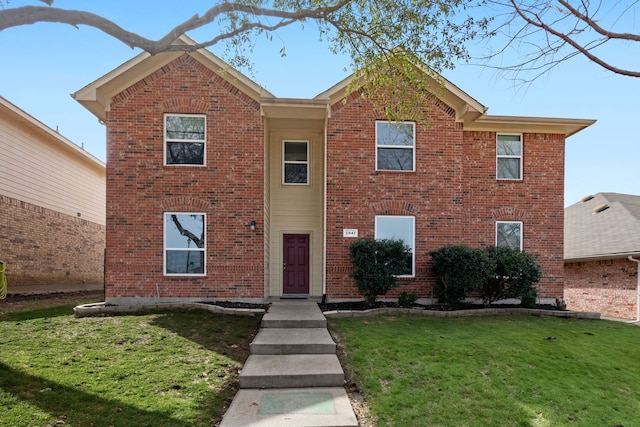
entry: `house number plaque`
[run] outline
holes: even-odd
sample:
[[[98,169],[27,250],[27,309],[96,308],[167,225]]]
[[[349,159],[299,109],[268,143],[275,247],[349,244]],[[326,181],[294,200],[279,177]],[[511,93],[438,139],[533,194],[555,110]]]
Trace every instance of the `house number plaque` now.
[[[343,229],[343,237],[348,238],[357,238],[358,236],[358,229]]]

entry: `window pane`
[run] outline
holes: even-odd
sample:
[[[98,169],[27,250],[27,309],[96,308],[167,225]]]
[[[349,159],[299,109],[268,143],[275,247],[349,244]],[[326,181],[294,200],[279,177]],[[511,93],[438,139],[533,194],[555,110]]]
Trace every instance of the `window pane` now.
[[[307,162],[307,142],[285,142],[284,145],[285,149],[284,160],[287,161],[300,161]]]
[[[498,135],[497,140],[497,153],[500,157],[502,155],[515,156],[520,156],[522,151],[522,146],[521,141],[519,135]]]
[[[288,163],[284,163],[284,183],[298,183],[305,184],[308,182],[307,173],[307,164]]]
[[[414,146],[414,125],[409,123],[378,122],[376,123],[377,129],[377,145]]]
[[[414,238],[414,226],[415,222],[413,217],[408,217],[378,216],[376,219],[376,227],[375,238],[378,239],[401,240],[408,246],[411,248],[411,253],[407,257],[407,268],[403,275],[413,275]]]
[[[205,137],[205,117],[187,116],[166,116],[166,140],[193,140],[204,141]]]
[[[498,169],[497,174],[500,179],[521,179],[520,166],[520,158],[498,158],[497,161]]]
[[[185,250],[177,251],[167,250],[166,255],[166,274],[204,274],[204,251],[200,250]]]
[[[505,246],[514,249],[521,249],[521,223],[515,222],[498,222],[497,225],[497,232],[496,245],[500,247]]]
[[[378,148],[377,155],[377,170],[413,170],[413,149],[387,148]]]
[[[191,249],[204,247],[204,215],[200,214],[166,214],[165,223],[165,247],[173,249]]]
[[[166,163],[169,164],[191,164],[200,165],[204,164],[204,143],[167,142]]]

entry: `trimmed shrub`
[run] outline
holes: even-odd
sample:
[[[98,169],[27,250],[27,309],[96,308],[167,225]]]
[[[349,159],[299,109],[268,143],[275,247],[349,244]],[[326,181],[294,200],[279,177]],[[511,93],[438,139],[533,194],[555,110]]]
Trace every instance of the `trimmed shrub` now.
[[[480,290],[480,295],[485,306],[489,306],[493,302],[500,299],[515,298],[520,299],[522,304],[530,306],[535,304],[536,293],[535,284],[541,279],[542,275],[541,267],[537,263],[533,255],[523,252],[519,250],[506,247],[488,247],[485,250],[495,267],[495,274],[493,274]]]
[[[411,249],[401,241],[396,240],[365,238],[356,241],[349,246],[349,253],[353,268],[352,275],[358,290],[364,297],[367,304],[373,304],[379,295],[384,295],[390,290],[397,287],[397,276],[406,271],[407,260]]]
[[[412,293],[402,292],[399,297],[398,300],[398,304],[402,307],[411,307],[413,304],[417,299],[417,295],[416,293]]]
[[[466,296],[474,292],[478,292],[491,277],[495,268],[493,262],[484,250],[463,245],[452,245],[443,247],[431,253],[433,260],[432,270],[437,277],[440,296],[450,307],[457,308],[462,304]]]

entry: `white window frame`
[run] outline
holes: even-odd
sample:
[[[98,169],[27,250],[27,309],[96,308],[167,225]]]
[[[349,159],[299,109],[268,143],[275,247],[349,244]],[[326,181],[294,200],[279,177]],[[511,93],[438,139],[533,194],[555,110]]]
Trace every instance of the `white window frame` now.
[[[163,117],[163,159],[165,166],[188,167],[201,167],[206,166],[207,160],[206,155],[207,149],[207,119],[205,114],[189,114],[165,113]],[[204,136],[202,140],[188,139],[167,139],[167,117],[200,117],[204,119]],[[202,164],[188,163],[168,163],[167,158],[167,147],[168,143],[182,143],[201,143],[203,146],[203,159]]]
[[[206,257],[207,252],[206,248],[207,244],[207,217],[206,213],[198,212],[163,212],[163,276],[187,276],[191,277],[196,276],[206,276]],[[203,224],[204,244],[204,248],[180,248],[168,247],[167,236],[167,223],[170,215],[198,215],[203,217]],[[167,273],[167,251],[182,251],[203,252],[203,273]]]
[[[416,126],[415,122],[405,121],[401,122],[377,120],[375,122],[375,170],[378,171],[401,172],[415,172],[416,168]],[[379,124],[411,125],[412,128],[413,146],[401,145],[387,145],[378,143],[378,128]],[[406,169],[379,169],[378,156],[379,149],[401,149],[406,150],[411,149],[412,153],[412,165],[410,170]]]
[[[496,221],[495,234],[495,246],[498,247],[498,235],[499,225],[502,224],[518,224],[519,226],[519,237],[520,241],[519,250],[522,251],[523,249],[524,232],[523,231],[523,222],[521,221]]]
[[[306,140],[284,139],[282,142],[282,185],[310,185],[311,178],[310,175],[311,166],[310,163],[310,141]],[[302,183],[296,183],[286,182],[285,165],[287,164],[302,164],[306,165],[307,169],[307,178],[306,182]],[[306,161],[287,161],[285,158],[285,147],[287,142],[298,143],[306,143]]]
[[[412,231],[411,242],[402,241],[411,248],[412,261],[411,274],[404,275],[400,275],[397,277],[410,278],[415,278],[416,253],[415,248],[415,243],[416,225],[415,216],[387,215],[375,215],[375,239],[394,239],[394,237],[379,236],[379,219],[410,219],[412,224]]]
[[[496,179],[504,181],[504,180],[519,181],[523,179],[523,157],[524,153],[523,134],[521,133],[496,133]],[[502,155],[498,154],[498,141],[500,136],[518,136],[520,140],[520,155]],[[516,178],[503,178],[499,177],[499,159],[519,159],[519,168],[520,176]]]

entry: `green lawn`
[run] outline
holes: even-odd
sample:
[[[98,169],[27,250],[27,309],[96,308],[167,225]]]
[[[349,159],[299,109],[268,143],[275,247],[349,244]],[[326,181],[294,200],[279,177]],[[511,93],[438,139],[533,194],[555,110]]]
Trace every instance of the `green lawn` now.
[[[344,348],[346,363],[356,383],[363,392],[367,404],[378,426],[586,426],[639,426],[640,417],[640,327],[611,322],[518,316],[447,318],[428,318],[409,315],[332,319],[330,325]]]
[[[237,391],[237,371],[248,355],[249,343],[259,326],[259,318],[223,316],[201,311],[169,312],[154,314],[83,318],[74,318],[70,306],[0,313],[0,426],[46,426],[50,425],[81,426],[167,426],[212,426],[221,416],[224,407]]]
[[[517,316],[466,318],[428,318],[408,315],[330,320],[330,325],[344,349],[347,371],[351,372],[379,426],[635,426],[640,418],[640,327],[611,322]],[[237,389],[237,371],[248,355],[248,346],[258,328],[260,319],[217,315],[195,311],[75,319],[69,306],[35,306],[16,311],[4,311],[0,300],[0,426],[180,426],[214,426]]]

